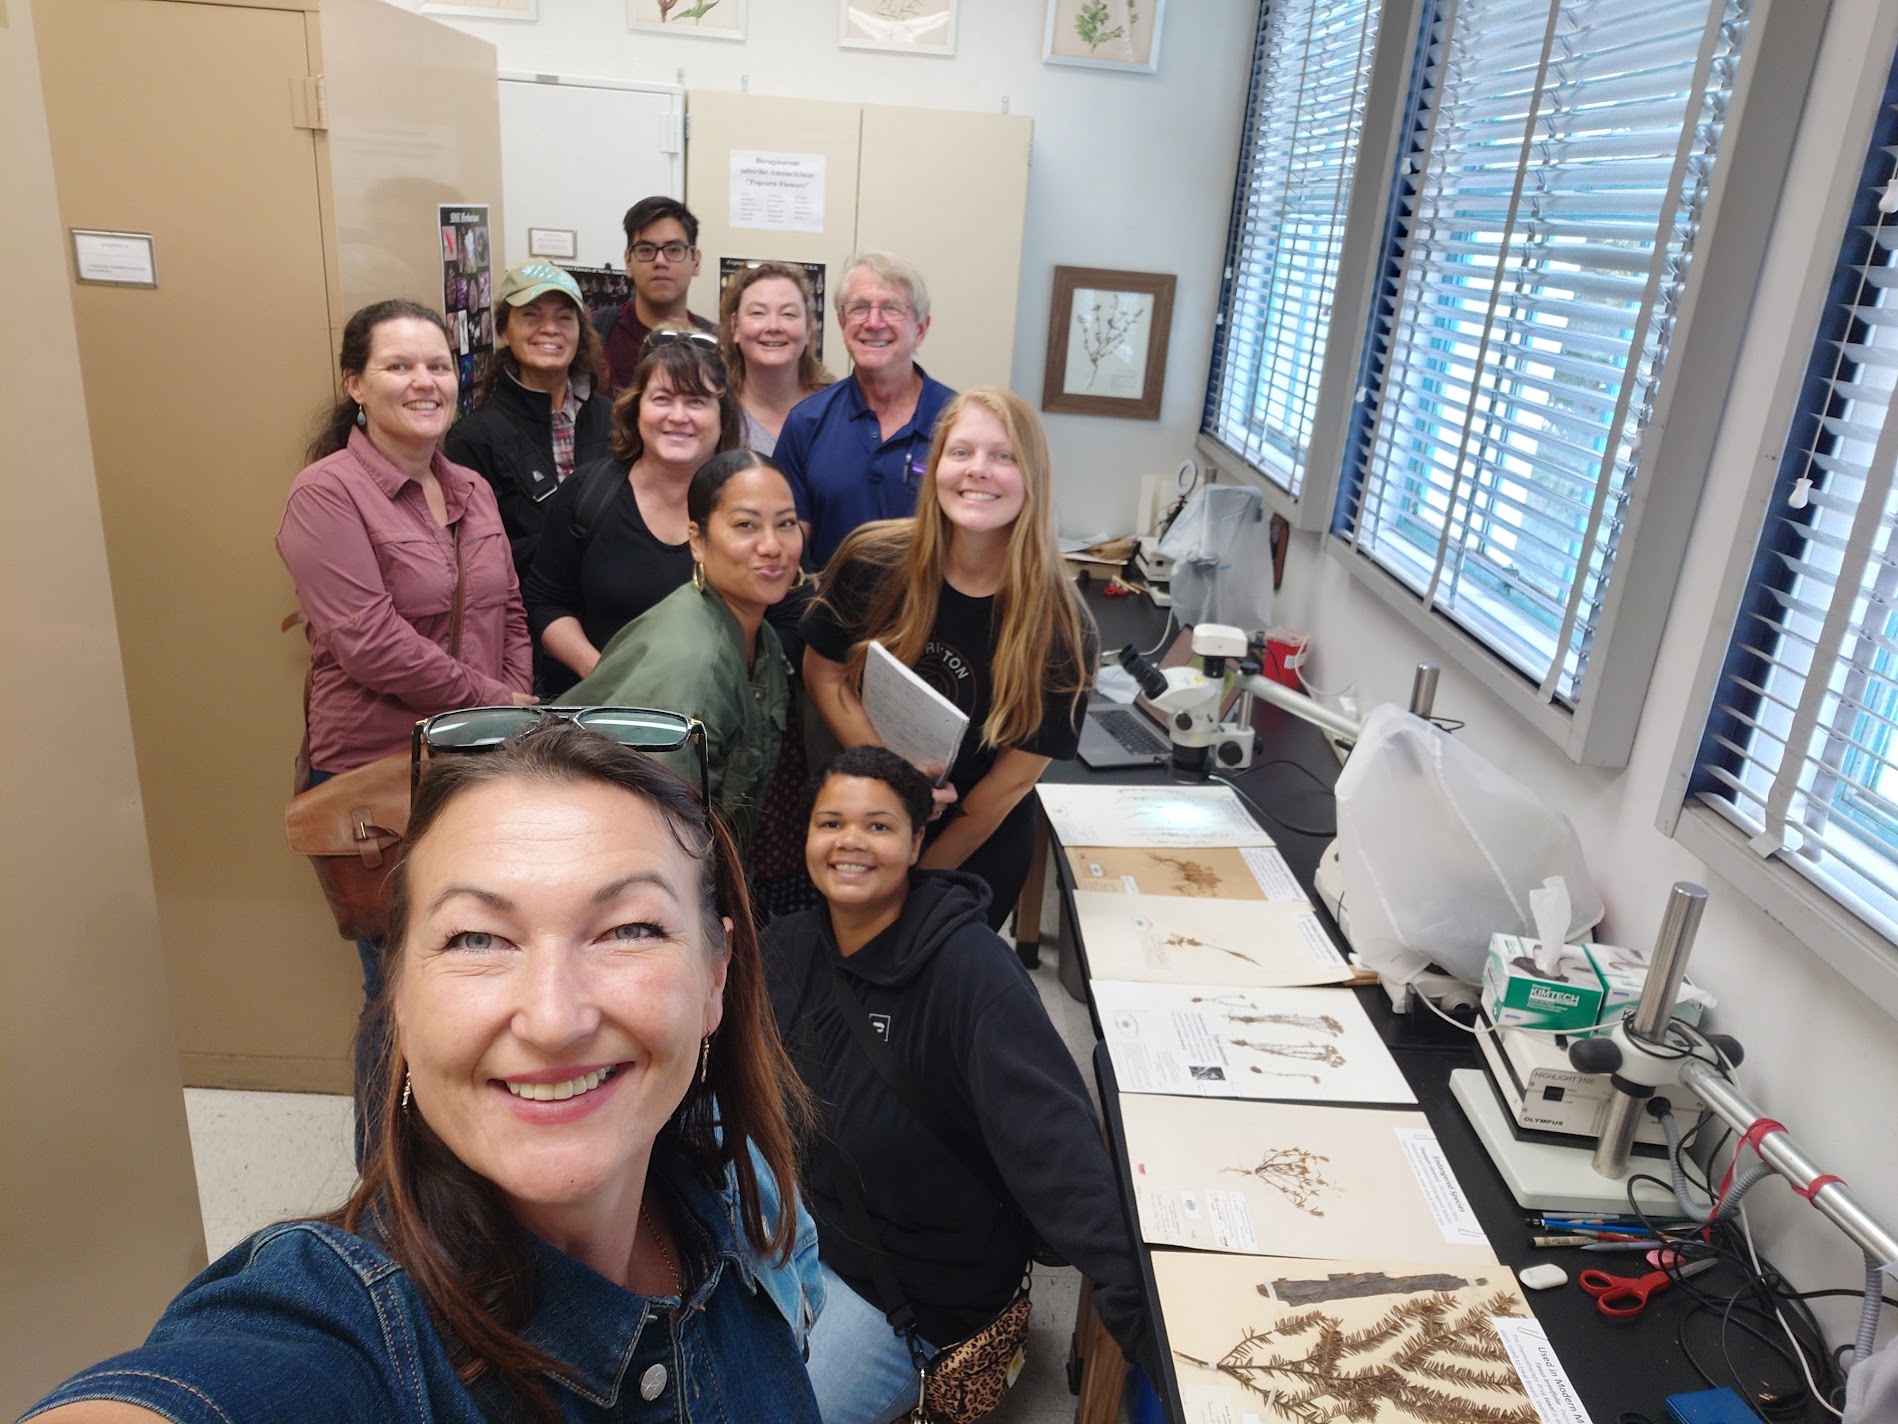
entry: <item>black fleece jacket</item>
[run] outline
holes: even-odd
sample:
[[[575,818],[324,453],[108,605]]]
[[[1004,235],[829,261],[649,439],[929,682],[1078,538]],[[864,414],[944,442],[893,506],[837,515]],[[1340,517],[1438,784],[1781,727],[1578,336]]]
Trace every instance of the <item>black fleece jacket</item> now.
[[[452,461],[476,471],[493,487],[521,582],[525,582],[533,563],[548,500],[558,486],[554,459],[550,401],[546,393],[529,389],[503,372],[498,374],[490,398],[451,427],[443,442],[443,453]],[[612,426],[610,401],[596,385],[575,416],[575,473],[610,453]]]
[[[959,872],[912,872],[906,905],[896,923],[847,959],[836,948],[827,907],[779,918],[766,929],[765,961],[774,1015],[800,1074],[821,1100],[828,1135],[857,1170],[869,1215],[926,1340],[942,1346],[965,1337],[993,1318],[1021,1282],[1031,1243],[1020,1217],[1094,1283],[1101,1318],[1127,1353],[1151,1369],[1156,1361],[1128,1224],[1087,1090],[1015,953],[986,926],[987,890],[979,879]],[[871,1249],[855,1238],[836,1188],[837,1154],[815,1147],[808,1156],[808,1204],[819,1226],[820,1257],[858,1293],[887,1311],[898,1303],[880,1298]],[[881,1077],[850,1029],[828,981],[836,965],[918,1089],[930,1094],[969,1150],[987,1153],[993,1172],[966,1167]],[[994,1177],[1004,1182],[1020,1213],[997,1199]]]

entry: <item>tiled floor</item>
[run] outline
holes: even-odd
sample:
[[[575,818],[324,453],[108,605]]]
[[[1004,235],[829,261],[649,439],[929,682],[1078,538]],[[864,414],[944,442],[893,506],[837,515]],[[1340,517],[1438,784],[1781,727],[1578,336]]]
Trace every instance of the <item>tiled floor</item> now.
[[[208,1249],[213,1259],[266,1223],[328,1209],[340,1203],[353,1183],[350,1103],[345,1097],[187,1089],[186,1099]],[[1074,1417],[1074,1398],[1067,1390],[1065,1370],[1080,1278],[1074,1270],[1037,1267],[1034,1274],[1034,1303],[1028,1364],[1004,1407],[991,1417],[998,1424],[1065,1424]],[[1033,975],[1053,1021],[1081,1065],[1082,1074],[1092,1088],[1092,1034],[1085,1008],[1062,991],[1051,954]]]

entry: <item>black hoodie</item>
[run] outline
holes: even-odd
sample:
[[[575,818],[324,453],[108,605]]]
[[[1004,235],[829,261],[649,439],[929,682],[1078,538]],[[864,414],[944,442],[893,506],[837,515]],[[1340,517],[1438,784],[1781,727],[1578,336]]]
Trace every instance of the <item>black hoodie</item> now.
[[[1128,1357],[1153,1365],[1153,1338],[1115,1178],[1085,1086],[1016,955],[986,924],[987,890],[978,878],[957,872],[912,872],[908,898],[897,922],[848,958],[838,954],[827,907],[779,918],[765,930],[765,962],[776,1023],[805,1082],[821,1097],[827,1132],[858,1170],[867,1208],[925,1339],[940,1347],[965,1337],[991,1320],[1021,1282],[1031,1243],[1021,1218],[1096,1285],[1094,1302]],[[828,979],[840,965],[859,1001],[918,1089],[928,1092],[966,1145],[982,1144],[994,1171],[966,1167],[879,1074],[843,1017]],[[821,1259],[863,1297],[888,1312],[898,1303],[879,1298],[869,1249],[854,1238],[835,1186],[835,1155],[817,1149],[809,1154],[807,1202],[818,1224]],[[993,1177],[1004,1182],[1020,1213],[996,1199]]]

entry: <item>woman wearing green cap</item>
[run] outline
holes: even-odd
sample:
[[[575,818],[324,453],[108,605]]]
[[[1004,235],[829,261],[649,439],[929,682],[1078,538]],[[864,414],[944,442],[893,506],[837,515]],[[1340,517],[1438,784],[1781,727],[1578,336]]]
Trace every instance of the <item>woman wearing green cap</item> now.
[[[449,459],[483,475],[495,492],[521,580],[531,568],[549,497],[574,470],[610,453],[611,403],[605,392],[605,365],[601,341],[586,318],[580,288],[568,273],[546,261],[530,261],[509,269],[500,282],[494,307],[495,359],[477,408],[451,428],[442,447]]]

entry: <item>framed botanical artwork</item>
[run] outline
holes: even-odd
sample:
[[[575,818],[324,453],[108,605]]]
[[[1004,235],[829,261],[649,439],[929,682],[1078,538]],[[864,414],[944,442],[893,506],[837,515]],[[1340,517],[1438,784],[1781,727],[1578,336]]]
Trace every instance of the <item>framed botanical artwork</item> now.
[[[1043,60],[1048,63],[1147,73],[1157,72],[1161,29],[1166,0],[1048,0]]]
[[[1158,420],[1163,392],[1165,365],[1176,282],[1174,275],[1058,266],[1055,270],[1042,404],[1043,411]]]
[[[426,14],[501,20],[534,21],[538,19],[538,0],[422,0],[420,12]]]
[[[747,0],[627,0],[627,23],[629,29],[695,37],[742,41],[745,37]]]
[[[839,42],[842,47],[924,55],[952,56],[955,49],[958,0],[839,0]]]

